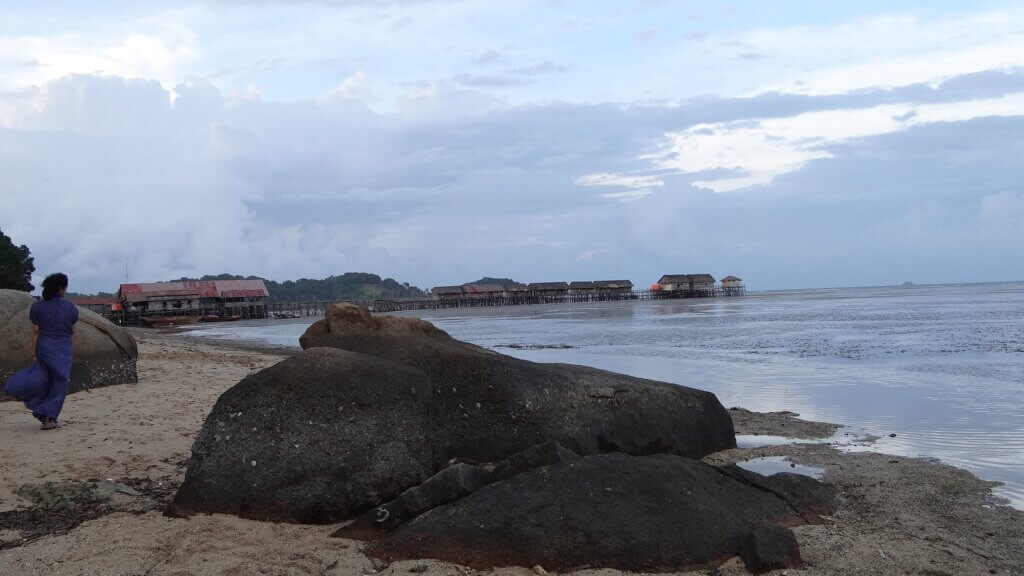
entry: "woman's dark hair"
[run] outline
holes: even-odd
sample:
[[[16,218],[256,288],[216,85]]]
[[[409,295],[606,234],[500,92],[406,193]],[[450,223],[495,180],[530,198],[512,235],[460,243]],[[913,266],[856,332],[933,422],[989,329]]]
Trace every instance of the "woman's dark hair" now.
[[[42,296],[44,300],[50,300],[59,294],[61,289],[67,289],[69,281],[67,275],[60,273],[56,273],[48,276],[42,281]]]

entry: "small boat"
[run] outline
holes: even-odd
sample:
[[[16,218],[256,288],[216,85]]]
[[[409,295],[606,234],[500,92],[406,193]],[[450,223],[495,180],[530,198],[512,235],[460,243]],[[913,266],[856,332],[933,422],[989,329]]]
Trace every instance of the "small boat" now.
[[[200,317],[196,316],[147,316],[140,319],[148,327],[159,327],[194,324],[200,321]]]
[[[200,320],[203,322],[222,322],[237,321],[243,318],[239,315],[223,316],[214,314],[212,315],[206,315],[201,317]]]

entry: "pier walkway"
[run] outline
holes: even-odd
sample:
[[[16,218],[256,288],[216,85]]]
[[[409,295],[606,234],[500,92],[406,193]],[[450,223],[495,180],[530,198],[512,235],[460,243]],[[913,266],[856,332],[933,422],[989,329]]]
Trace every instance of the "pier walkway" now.
[[[376,313],[381,313],[418,310],[431,310],[476,307],[493,307],[550,304],[696,298],[732,297],[745,295],[744,288],[717,288],[713,290],[688,291],[660,291],[642,290],[617,293],[595,294],[571,294],[552,296],[523,295],[519,296],[476,298],[471,297],[445,298],[376,300],[368,301],[343,300],[278,303],[270,302],[267,307],[269,317],[290,317],[321,316],[329,305],[344,302],[361,305]]]

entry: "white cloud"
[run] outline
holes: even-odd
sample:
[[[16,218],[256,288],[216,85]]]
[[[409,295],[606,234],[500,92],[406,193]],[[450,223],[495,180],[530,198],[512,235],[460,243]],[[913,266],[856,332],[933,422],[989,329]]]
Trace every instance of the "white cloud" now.
[[[84,32],[65,32],[49,35],[0,35],[0,92],[22,89],[71,74],[103,74],[159,80],[168,89],[189,75],[189,70],[200,60],[202,52],[197,36],[185,25],[177,21],[175,16],[168,14],[159,17],[118,25],[111,24],[107,29]]]
[[[330,92],[329,96],[336,96],[346,98],[365,100],[372,98],[372,92],[367,73],[363,70],[359,70],[347,77],[335,88]]]
[[[579,177],[574,181],[575,185],[585,187],[604,187],[627,188],[619,191],[601,193],[599,197],[623,201],[631,201],[641,199],[651,194],[654,188],[664,187],[664,182],[660,177],[653,175],[643,175],[612,173],[603,172],[590,174]]]
[[[682,131],[668,134],[667,149],[660,154],[647,156],[659,168],[691,174],[724,171],[726,175],[696,180],[693,184],[719,193],[768,184],[778,175],[797,171],[812,160],[831,157],[830,147],[854,139],[891,133],[938,122],[963,121],[986,116],[1024,116],[1024,93],[1000,98],[933,104],[897,104],[858,109],[843,109],[809,112],[789,117],[745,120],[736,122],[699,124]]]
[[[846,93],[867,88],[892,87],[918,83],[935,83],[954,76],[987,70],[1013,68],[1024,65],[1024,35],[1020,35],[1020,13],[993,12],[957,15],[943,18],[927,18],[908,16],[880,16],[854,19],[831,25],[761,28],[735,36],[733,41],[742,41],[746,52],[778,54],[780,61],[790,63],[789,67],[770,67],[777,77],[758,86],[753,92],[778,91],[814,95]]]
[[[599,195],[603,198],[612,199],[623,201],[639,200],[648,196],[653,192],[649,189],[638,189],[636,190],[630,190],[615,192],[603,193]]]
[[[621,187],[633,189],[645,189],[653,187],[660,187],[664,185],[663,181],[659,177],[651,175],[638,175],[607,173],[594,173],[577,178],[574,183],[579,186],[591,187],[596,186],[606,186]]]

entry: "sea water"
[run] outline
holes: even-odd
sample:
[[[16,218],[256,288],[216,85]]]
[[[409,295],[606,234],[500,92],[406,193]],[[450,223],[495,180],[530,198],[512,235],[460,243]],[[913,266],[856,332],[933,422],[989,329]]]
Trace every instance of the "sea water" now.
[[[881,437],[870,449],[899,455],[934,457],[969,470],[983,478],[1006,483],[995,492],[1024,508],[1024,283],[988,284],[782,291],[750,294],[744,297],[454,309],[408,313],[429,320],[455,337],[528,360],[581,364],[713,391],[726,407],[737,406],[757,411],[791,410],[805,418],[845,424],[858,433]],[[215,324],[198,328],[193,335],[293,346],[313,318]]]

